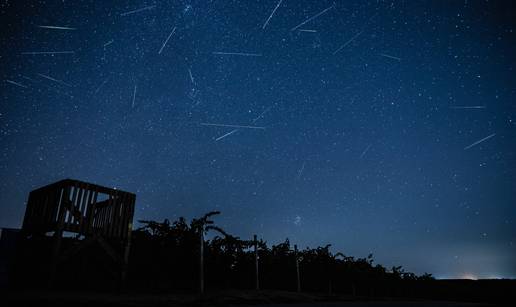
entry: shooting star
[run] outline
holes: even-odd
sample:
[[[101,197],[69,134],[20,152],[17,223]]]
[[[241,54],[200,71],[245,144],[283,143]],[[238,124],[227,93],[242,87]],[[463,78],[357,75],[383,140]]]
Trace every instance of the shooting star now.
[[[297,31],[302,32],[316,33],[317,31],[318,30],[306,29],[300,29]]]
[[[103,45],[104,48],[110,45],[115,41],[113,40],[111,40],[107,42]]]
[[[23,52],[20,54],[25,55],[47,55],[64,54],[73,54],[76,52],[72,51],[42,51],[40,52]]]
[[[339,52],[348,45],[361,35],[363,32],[364,31],[360,31],[350,39],[342,45],[336,50],[333,53],[333,55],[337,54]]]
[[[388,58],[393,59],[399,61],[401,61],[401,58],[386,54],[381,53],[378,55]]]
[[[304,161],[299,171],[298,170],[298,174],[297,179],[299,180],[302,175],[303,172],[305,167],[306,161]]]
[[[252,120],[253,125],[257,120],[258,120],[264,116],[272,107],[270,105],[269,107],[265,109],[262,113]],[[215,141],[218,141],[239,131],[239,129],[235,129],[215,139]]]
[[[136,93],[137,89],[137,84],[135,84],[133,94],[132,104],[132,108],[134,108],[135,104]]]
[[[150,5],[152,6],[148,6],[134,10],[126,12],[120,14],[120,16],[125,16],[140,12],[147,10],[155,9],[156,5]]]
[[[227,127],[233,128],[237,128],[254,129],[260,129],[264,130],[267,128],[259,126],[240,125],[225,124],[207,123],[200,123],[200,125],[207,126]]]
[[[464,150],[466,150],[475,146],[495,136],[497,134],[495,133],[494,133],[490,135],[477,141],[470,145],[464,148]]]
[[[190,79],[192,84],[196,84],[195,83],[190,67],[188,70]]]
[[[109,78],[109,77],[105,79],[99,87],[95,90],[94,94],[97,94],[104,85],[108,82]]]
[[[215,141],[218,141],[237,132],[238,130],[239,132],[239,129],[235,129],[215,139]]]
[[[15,85],[19,87],[25,88],[29,88],[28,87],[20,83],[10,80],[6,79],[5,81],[11,84]]]
[[[74,87],[72,85],[60,80],[54,78],[50,76],[38,73],[37,75],[39,75],[39,76],[52,81],[57,83],[63,85],[70,87]]]
[[[273,15],[274,15],[276,11],[279,7],[281,4],[283,0],[279,0],[278,4],[276,6],[273,10],[269,17],[268,18],[265,22],[262,28],[263,29],[265,29]]]
[[[309,18],[303,22],[291,29],[291,31],[293,31],[297,29],[307,23],[315,19],[328,11],[334,7],[334,5],[333,5],[329,7],[320,12],[313,16]]]
[[[367,146],[365,150],[364,150],[360,156],[360,159],[362,159],[368,151],[372,145],[373,144],[371,144]]]
[[[487,106],[483,106],[479,105],[480,106],[450,106],[451,109],[485,109],[486,107]]]
[[[22,75],[21,74],[22,78],[23,78],[30,81],[34,82],[34,80],[32,78]]]
[[[37,27],[42,28],[58,30],[76,30],[76,28],[67,27],[63,26],[50,26],[40,25]]]
[[[169,40],[174,33],[175,33],[176,29],[176,28],[175,26],[163,44],[158,53],[158,54],[162,54],[161,53]]]
[[[243,56],[256,57],[260,57],[263,55],[261,54],[253,53],[249,53],[231,52],[212,52],[212,54],[217,55],[230,55]]]

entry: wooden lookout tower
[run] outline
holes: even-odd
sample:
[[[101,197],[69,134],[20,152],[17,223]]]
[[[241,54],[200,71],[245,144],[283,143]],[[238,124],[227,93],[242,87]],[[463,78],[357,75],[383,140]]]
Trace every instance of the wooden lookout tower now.
[[[88,260],[90,256],[78,262],[73,261],[94,245],[96,249],[96,254],[101,254],[110,261],[110,265],[103,265],[104,270],[112,270],[117,280],[123,283],[126,276],[130,245],[135,202],[135,194],[75,180],[65,179],[32,191],[29,195],[21,233],[26,241],[37,240],[47,242],[34,244],[28,249],[31,253],[38,253],[38,247],[45,246],[41,249],[49,255],[43,264],[44,278],[49,286],[53,285],[57,275],[76,274],[75,265]],[[64,262],[68,262],[68,267],[63,271],[58,269]],[[71,269],[69,263],[74,263]]]

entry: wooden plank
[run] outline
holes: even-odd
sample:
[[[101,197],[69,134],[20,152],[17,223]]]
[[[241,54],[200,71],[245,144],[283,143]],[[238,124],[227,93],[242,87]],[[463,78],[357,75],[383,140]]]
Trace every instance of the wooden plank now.
[[[32,217],[33,217],[35,213],[35,209],[36,209],[34,205],[36,201],[37,193],[30,192],[29,196],[29,200],[27,202],[27,209],[25,212],[25,217],[23,223],[23,228],[28,229],[32,228]]]
[[[120,214],[118,226],[118,232],[117,236],[122,239],[125,239],[128,220],[127,218],[128,214],[127,215],[130,201],[130,195],[126,193],[123,193],[123,196],[121,200],[120,210],[119,212]]]
[[[41,223],[40,221],[43,209],[41,205],[43,201],[44,194],[40,193],[39,192],[36,196],[34,204],[34,210],[33,212],[34,214],[31,219],[32,220],[31,225],[32,231],[35,232],[39,232],[39,230],[43,227],[39,226],[42,224]]]
[[[112,231],[111,236],[118,238],[120,237],[120,230],[122,219],[121,210],[123,209],[125,198],[125,193],[119,193],[116,199],[115,198],[114,210],[114,214],[113,227]]]
[[[49,205],[50,200],[49,199],[50,197],[48,193],[46,193],[41,195],[40,202],[38,203],[39,211],[38,215],[36,218],[37,224],[38,229],[42,229],[45,228],[44,219],[47,213],[47,212]]]
[[[120,200],[121,195],[119,193],[115,193],[112,204],[111,209],[111,219],[108,237],[116,237],[115,232],[116,234],[116,228],[118,221],[118,212],[121,199]]]
[[[71,191],[70,192],[71,188],[69,187],[65,187],[63,190],[63,197],[62,202],[63,202],[58,213],[57,225],[57,229],[61,229],[63,226],[65,221],[66,207],[66,203],[69,202],[69,199]]]
[[[128,199],[128,197],[126,193],[121,193],[120,195],[119,206],[117,212],[117,216],[118,220],[116,224],[116,232],[115,236],[118,238],[123,238],[123,231],[125,220],[125,210],[127,205]]]
[[[132,194],[131,195],[131,200],[128,211],[128,217],[127,230],[126,228],[127,234],[127,238],[130,242],[132,232],[133,220],[135,204],[136,199],[136,195]]]
[[[54,244],[52,253],[52,257],[50,267],[50,272],[48,278],[48,286],[52,288],[54,281],[56,272],[58,257],[60,250],[62,235],[63,230],[65,221],[66,206],[62,205],[60,208],[58,216],[58,220],[56,229],[54,235]],[[68,201],[70,194],[70,187],[65,187],[64,196],[64,201]]]
[[[81,216],[85,217],[86,209],[88,206],[91,199],[92,190],[90,189],[88,184],[87,183],[85,187],[84,185],[85,193],[84,200],[79,209],[80,213],[81,211]]]
[[[105,215],[105,207],[101,208],[99,208],[98,217],[98,221],[97,226],[95,230],[98,234],[99,229],[101,229],[103,224],[103,220]]]
[[[97,200],[98,196],[98,192],[95,187],[93,187],[94,191],[93,197],[92,201],[87,210],[86,217],[87,215],[87,228],[86,232],[89,234],[92,233],[93,229],[94,217],[95,217],[94,212],[95,214]]]
[[[82,198],[80,202],[76,208],[75,217],[77,221],[76,220],[77,230],[78,228],[77,233],[81,234],[82,225],[84,221],[83,210],[83,208],[88,199],[88,195],[89,191],[87,190],[85,186],[81,188],[83,189],[83,193]]]
[[[63,204],[65,197],[65,187],[60,187],[58,188],[60,195],[57,204],[56,208],[55,209],[55,213],[53,214],[54,218],[54,222],[57,222],[58,220],[60,210],[63,205]]]
[[[108,207],[101,207],[99,213],[99,221],[97,229],[97,233],[100,233],[103,227],[105,219],[106,213],[106,208]]]
[[[102,207],[106,207],[110,205],[109,200],[109,198],[105,200],[97,203],[97,207],[102,208]],[[108,194],[107,196],[109,196]]]
[[[55,188],[66,186],[67,179],[63,180],[56,182],[50,184],[33,190],[33,192],[37,193],[41,192],[45,192],[49,190],[51,190]]]
[[[33,232],[37,226],[37,219],[40,213],[40,208],[38,205],[38,204],[40,201],[41,194],[39,193],[35,193],[32,205],[33,208],[31,213],[30,224],[30,228],[31,228]]]
[[[32,216],[33,207],[32,205],[35,192],[30,192],[27,200],[26,211],[25,209],[24,219],[22,225],[22,229],[26,230],[31,227],[28,225],[30,224]]]
[[[97,232],[99,228],[100,228],[103,211],[103,208],[96,208],[95,217],[95,223],[93,231],[93,233]]]
[[[109,206],[105,206],[107,207],[102,208],[101,222],[100,221],[99,229],[99,233],[103,235],[105,235],[105,226],[107,222],[108,212]],[[109,197],[111,197],[110,195]]]
[[[44,194],[42,195],[41,196],[41,200],[39,204],[38,205],[40,210],[36,220],[37,222],[37,226],[39,232],[40,230],[45,228],[44,220],[45,216],[47,213],[47,209],[49,201],[50,196],[48,194]]]
[[[110,236],[110,233],[113,225],[112,223],[112,219],[114,203],[115,196],[116,195],[112,194],[109,199],[109,206],[106,207],[106,212],[107,212],[106,216],[105,223],[103,226],[103,235],[106,236]]]
[[[68,201],[65,207],[66,207],[67,212],[66,217],[66,223],[70,223],[71,221],[71,212],[72,208],[76,202],[77,198],[78,190],[77,186],[74,185],[72,186],[73,190],[73,195],[71,201]]]
[[[112,194],[109,199],[109,206],[106,207],[107,214],[106,215],[106,222],[103,228],[103,235],[107,237],[110,237],[111,230],[113,225],[112,222],[112,217],[114,202],[115,196],[116,195]]]
[[[119,200],[120,195],[116,192],[113,196],[112,205],[111,204],[110,215],[110,219],[108,231],[108,237],[113,237],[115,232],[117,213],[116,211]]]
[[[88,197],[86,202],[84,208],[80,209],[83,215],[83,220],[81,224],[81,226],[80,233],[84,235],[87,233],[89,224],[88,214],[92,203],[94,192],[94,190],[88,189]]]
[[[124,230],[126,234],[124,237],[126,237],[129,241],[132,233],[133,219],[134,212],[135,202],[136,197],[133,193],[132,195],[128,195],[130,196],[130,200],[128,204],[128,208],[126,210],[126,217],[127,221],[125,226],[123,227],[127,228]]]
[[[77,221],[76,215],[76,211],[78,211],[78,208],[80,204],[82,201],[84,190],[81,183],[78,183],[76,187],[78,190],[78,195],[76,200],[77,201],[73,203],[70,209],[70,212],[72,216],[71,220],[71,224],[75,224]]]
[[[38,215],[34,217],[34,220],[37,225],[38,230],[39,229],[43,229],[45,225],[44,224],[44,220],[47,213],[47,208],[49,201],[49,195],[47,194],[42,194],[39,203],[37,204],[38,208]]]
[[[119,217],[119,221],[117,231],[118,229],[117,237],[122,238],[124,238],[127,226],[127,210],[129,205],[130,199],[130,195],[127,193],[123,193],[123,195],[120,206]]]
[[[83,183],[82,182],[80,187],[82,192],[82,197],[81,197],[74,209],[74,213],[75,223],[73,223],[77,225],[77,232],[80,233],[84,219],[83,214],[83,209],[88,198],[88,193],[87,184]]]
[[[89,183],[82,181],[70,179],[65,179],[39,188],[34,190],[35,191],[47,191],[56,187],[57,186],[74,186],[78,184],[89,184],[90,188],[96,190],[100,193],[108,194],[112,194],[114,190],[114,189],[102,186],[95,184]],[[135,195],[134,194],[126,191],[118,190],[116,191],[118,191]]]
[[[135,202],[135,194],[125,193],[126,199],[122,213],[122,230],[121,237],[123,242],[125,243],[124,246],[121,270],[121,286],[123,287],[126,279],[131,245],[132,223],[133,219]]]
[[[120,193],[120,198],[118,203],[117,214],[116,231],[115,235],[117,238],[121,238],[123,230],[124,218],[124,213],[127,201],[127,194],[125,193]]]
[[[25,212],[24,220],[21,228],[27,231],[31,228],[32,219],[34,208],[34,201],[36,193],[30,191]]]
[[[61,189],[57,188],[52,191],[51,206],[49,213],[46,217],[44,222],[48,225],[52,225],[53,223],[57,218],[57,210],[60,198],[60,190]]]
[[[93,233],[95,228],[96,228],[97,223],[98,219],[97,214],[98,208],[95,208],[95,212],[92,216],[92,221],[90,222],[91,224],[90,233]]]
[[[130,243],[130,241],[132,230],[133,215],[135,199],[135,195],[133,194],[127,194],[128,199],[125,205],[125,207],[123,213],[123,226],[122,233],[121,237]]]

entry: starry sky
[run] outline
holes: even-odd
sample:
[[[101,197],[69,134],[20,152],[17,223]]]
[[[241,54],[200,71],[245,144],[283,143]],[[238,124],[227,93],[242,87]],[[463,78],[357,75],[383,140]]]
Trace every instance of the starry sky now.
[[[0,145],[0,227],[20,227],[29,190],[67,177],[137,193],[135,219],[193,218],[212,210],[223,211],[216,223],[231,233],[246,239],[256,234],[273,244],[288,238],[301,247],[333,244],[332,251],[362,258],[373,252],[376,261],[386,266],[400,265],[415,273],[432,272],[437,278],[516,278],[516,78],[516,6],[509,1],[321,1],[293,0],[61,1],[2,1],[0,5]]]

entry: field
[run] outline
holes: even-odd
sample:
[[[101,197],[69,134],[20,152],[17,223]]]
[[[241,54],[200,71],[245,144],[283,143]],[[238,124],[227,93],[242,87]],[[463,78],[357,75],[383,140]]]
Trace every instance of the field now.
[[[201,297],[194,294],[182,293],[171,294],[159,293],[127,293],[121,294],[90,292],[31,292],[27,293],[19,292],[8,292],[3,295],[2,306],[36,306],[41,307],[50,306],[54,307],[67,306],[90,306],[94,307],[111,306],[130,306],[134,307],[153,306],[249,306],[288,307],[378,307],[411,306],[421,306],[464,307],[497,306],[496,302],[486,302],[480,303],[452,300],[400,299],[333,296],[329,296],[313,294],[301,294],[283,291],[222,291],[209,293]]]

